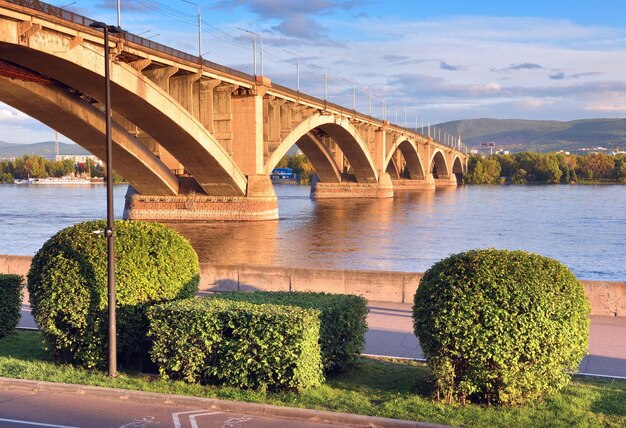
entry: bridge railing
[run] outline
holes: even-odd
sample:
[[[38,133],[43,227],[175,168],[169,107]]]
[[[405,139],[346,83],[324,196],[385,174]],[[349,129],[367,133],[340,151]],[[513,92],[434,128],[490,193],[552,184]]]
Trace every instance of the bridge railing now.
[[[199,57],[139,36],[128,32],[123,32],[121,37],[125,40],[149,49],[190,62],[201,64],[207,68],[233,76],[253,84],[256,78],[250,74],[203,59]],[[38,0],[6,0],[7,2],[32,9],[88,28],[95,21],[84,16]],[[315,104],[327,106],[341,113],[351,114],[372,122],[383,124],[382,120],[325,100],[273,83],[272,88],[290,95],[295,98],[306,100]],[[467,152],[467,145],[454,143],[448,144],[432,140],[440,144],[449,146],[457,150]],[[417,130],[402,127],[394,123],[394,127],[419,134]]]
[[[6,0],[7,2],[32,9],[50,15],[63,19],[82,26],[88,27],[95,21],[82,15],[60,8],[38,0]],[[149,39],[124,31],[121,36],[125,40],[149,49],[156,51],[187,61],[200,64],[201,60],[199,57],[159,43]],[[211,69],[231,75],[251,83],[254,83],[254,77],[246,73],[206,60],[202,60],[203,65]]]

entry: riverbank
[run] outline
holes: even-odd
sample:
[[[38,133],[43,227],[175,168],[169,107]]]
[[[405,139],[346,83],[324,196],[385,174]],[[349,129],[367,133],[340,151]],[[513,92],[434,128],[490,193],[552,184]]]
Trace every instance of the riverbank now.
[[[275,267],[252,265],[228,265],[200,263],[201,272],[200,291],[213,292],[267,290],[268,291],[310,291],[340,294],[353,294],[360,295],[371,301],[395,303],[411,303],[423,273],[356,270],[315,269]],[[626,282],[581,280],[592,309],[591,316],[626,317]],[[0,273],[11,273],[26,276],[33,257],[26,256],[0,255]]]

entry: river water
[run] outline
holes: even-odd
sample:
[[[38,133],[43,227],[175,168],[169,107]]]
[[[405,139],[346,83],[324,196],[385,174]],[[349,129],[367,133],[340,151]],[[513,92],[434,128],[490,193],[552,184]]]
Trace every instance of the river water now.
[[[190,239],[202,261],[223,264],[240,263],[294,267],[407,271],[420,272],[450,254],[470,249],[487,247],[528,250],[558,259],[570,267],[580,279],[626,281],[626,186],[613,185],[599,186],[463,186],[458,188],[398,194],[394,199],[374,200],[336,200],[314,201],[309,198],[309,188],[304,186],[278,185],[280,221],[236,223],[172,224],[175,228]],[[105,186],[37,186],[0,184],[0,254],[32,255],[59,229],[87,219],[104,218],[106,214]],[[121,218],[126,185],[115,187],[115,214]]]

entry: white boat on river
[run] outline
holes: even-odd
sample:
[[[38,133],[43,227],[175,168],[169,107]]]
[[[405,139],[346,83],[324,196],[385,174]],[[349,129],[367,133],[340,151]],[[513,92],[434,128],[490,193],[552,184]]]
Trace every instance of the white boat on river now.
[[[38,178],[26,180],[28,184],[37,185],[87,185],[91,184],[89,179],[74,177],[51,177],[47,178]]]

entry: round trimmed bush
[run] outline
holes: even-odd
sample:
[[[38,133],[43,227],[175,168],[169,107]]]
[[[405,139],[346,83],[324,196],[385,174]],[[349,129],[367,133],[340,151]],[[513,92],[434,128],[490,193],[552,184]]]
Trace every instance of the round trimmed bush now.
[[[569,382],[571,372],[577,370],[581,360],[587,351],[590,307],[581,284],[567,267],[553,259],[526,252],[488,249],[470,251],[451,256],[433,265],[425,274],[415,295],[413,310],[414,329],[435,379],[437,398],[462,403],[469,401],[500,405],[519,405],[557,391]]]
[[[93,233],[106,227],[106,221],[89,221],[63,229],[47,241],[34,257],[28,276],[28,287],[33,315],[55,360],[74,364],[89,368],[105,368],[108,354],[107,275],[107,239],[101,234]],[[118,361],[125,363],[147,356],[146,342],[147,320],[145,314],[147,307],[154,304],[193,296],[199,285],[199,265],[197,255],[187,240],[168,227],[157,223],[126,221],[115,221],[115,282],[117,302]]]

